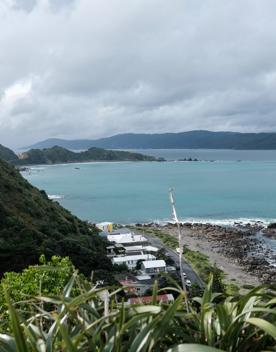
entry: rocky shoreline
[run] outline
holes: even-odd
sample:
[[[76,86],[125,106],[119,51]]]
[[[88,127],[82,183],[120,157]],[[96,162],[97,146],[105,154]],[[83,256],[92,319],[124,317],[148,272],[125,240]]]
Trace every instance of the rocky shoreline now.
[[[225,227],[217,225],[197,223],[185,223],[181,225],[183,236],[185,236],[187,244],[205,253],[215,262],[219,262],[224,271],[235,277],[235,266],[237,269],[237,277],[240,269],[245,275],[239,275],[242,282],[247,274],[248,278],[245,283],[258,284],[256,283],[271,284],[276,284],[276,224],[272,224],[266,227],[259,221],[254,224],[245,224],[237,223],[233,226],[229,226]],[[163,229],[172,235],[177,235],[176,224],[170,223],[163,225],[152,223],[141,225],[143,226]],[[270,239],[270,243],[266,242],[266,238]],[[272,242],[275,247],[271,247]],[[249,281],[249,276],[253,278]]]
[[[273,223],[269,225],[268,224],[267,228],[264,229],[263,232],[265,236],[274,240],[276,240],[276,223]]]

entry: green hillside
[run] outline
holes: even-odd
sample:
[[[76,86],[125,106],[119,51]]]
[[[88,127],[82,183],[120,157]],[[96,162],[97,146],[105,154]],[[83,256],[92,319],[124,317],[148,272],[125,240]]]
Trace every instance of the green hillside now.
[[[76,162],[99,161],[153,161],[157,160],[153,157],[137,153],[133,153],[125,151],[117,151],[107,150],[99,148],[91,148],[86,151],[81,152],[77,153],[58,146],[55,146],[51,148],[39,149],[32,149],[28,151],[21,154],[19,162],[21,164],[29,165],[34,164],[52,164],[59,163]]]
[[[10,149],[0,144],[0,159],[10,162],[14,163],[18,162],[18,156]]]
[[[86,275],[90,275],[91,270],[97,269],[110,270],[111,264],[105,255],[104,241],[98,236],[96,229],[90,229],[88,225],[63,208],[57,203],[49,200],[45,192],[40,191],[29,184],[14,167],[5,162],[0,160],[0,276],[6,271],[20,270],[31,264],[36,263],[40,255],[44,253],[47,257],[57,254],[61,256],[69,256],[77,268]]]

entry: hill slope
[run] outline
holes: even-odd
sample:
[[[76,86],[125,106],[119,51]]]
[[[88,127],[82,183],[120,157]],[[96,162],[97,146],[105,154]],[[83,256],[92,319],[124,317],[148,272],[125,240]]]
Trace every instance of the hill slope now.
[[[54,255],[69,256],[77,268],[86,275],[90,275],[91,270],[96,269],[110,270],[111,264],[109,260],[105,255],[104,243],[95,230],[91,230],[86,223],[80,220],[62,207],[57,203],[49,200],[45,192],[37,189],[29,184],[14,167],[5,162],[0,160],[0,276],[6,271],[20,270],[31,264],[36,263],[40,254],[44,253],[48,257]]]
[[[189,132],[156,134],[121,134],[106,138],[94,140],[75,140],[49,139],[35,144],[31,147],[38,148],[48,148],[56,145],[76,150],[81,149],[86,149],[92,147],[115,149],[137,149],[141,148],[148,149],[171,149],[175,148],[180,149],[236,149],[244,150],[249,149],[276,149],[276,133],[248,133],[226,132],[194,131]]]
[[[18,156],[10,149],[0,144],[0,159],[4,160],[8,162],[14,163],[18,161]]]
[[[157,160],[153,157],[147,156],[137,153],[133,153],[122,151],[115,151],[107,150],[99,148],[91,148],[86,151],[77,153],[73,152],[61,147],[55,146],[53,147],[40,150],[41,149],[32,149],[28,151],[21,154],[20,159],[21,157],[20,163],[28,165],[33,164],[50,164],[72,162],[102,161],[152,161]]]

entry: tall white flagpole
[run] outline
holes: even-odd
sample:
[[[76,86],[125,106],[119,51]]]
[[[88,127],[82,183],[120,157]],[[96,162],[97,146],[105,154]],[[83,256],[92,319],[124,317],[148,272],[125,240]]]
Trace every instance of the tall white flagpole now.
[[[182,259],[183,253],[183,246],[181,232],[180,224],[177,216],[173,194],[173,190],[171,187],[169,190],[169,197],[171,204],[172,208],[172,212],[173,218],[177,226],[178,232],[179,252],[179,264],[181,279],[182,286],[185,296],[185,301],[187,310],[188,312],[187,292],[186,284],[185,282],[183,268],[183,257]]]

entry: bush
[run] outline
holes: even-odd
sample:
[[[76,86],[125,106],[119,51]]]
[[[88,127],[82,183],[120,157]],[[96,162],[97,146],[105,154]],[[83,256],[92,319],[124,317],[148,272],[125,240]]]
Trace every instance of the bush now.
[[[1,281],[0,290],[0,329],[2,330],[7,327],[7,312],[6,314],[7,307],[5,303],[4,292],[4,288],[7,288],[11,299],[16,302],[24,301],[30,297],[33,296],[45,294],[52,294],[59,295],[62,291],[63,287],[72,275],[75,269],[68,257],[62,258],[55,256],[51,257],[51,261],[47,262],[43,254],[40,258],[40,265],[30,266],[21,273],[10,272],[6,272]],[[21,309],[26,312],[29,310],[28,305],[21,306]]]

